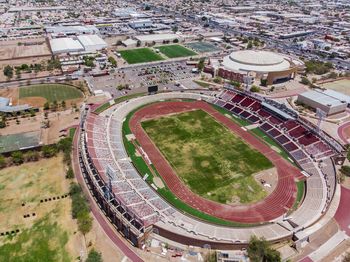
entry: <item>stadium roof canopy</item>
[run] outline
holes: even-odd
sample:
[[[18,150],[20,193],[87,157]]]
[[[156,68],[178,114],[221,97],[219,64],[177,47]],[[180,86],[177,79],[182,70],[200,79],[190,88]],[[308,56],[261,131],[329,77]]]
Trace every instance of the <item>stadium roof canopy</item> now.
[[[9,99],[4,97],[0,97],[0,112],[6,113],[10,113],[22,111],[27,110],[31,108],[32,107],[27,104],[20,105],[14,106],[10,106],[10,101]]]
[[[292,66],[285,56],[275,53],[267,51],[255,50],[242,50],[240,51],[236,51],[225,57],[224,58],[222,64],[226,69],[234,71],[257,72],[265,73],[272,72],[283,71],[288,69]]]

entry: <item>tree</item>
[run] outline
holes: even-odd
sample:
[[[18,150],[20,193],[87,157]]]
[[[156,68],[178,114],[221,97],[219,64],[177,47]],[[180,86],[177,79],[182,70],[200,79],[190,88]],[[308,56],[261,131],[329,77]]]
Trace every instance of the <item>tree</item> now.
[[[6,160],[4,156],[0,154],[0,168],[2,168],[6,167],[7,163],[6,164]]]
[[[103,262],[101,253],[96,251],[97,250],[92,249],[88,254],[88,256],[86,260],[86,262]]]
[[[205,63],[205,59],[203,58],[202,57],[199,61],[199,62],[197,66],[197,67],[199,71],[203,71],[203,70],[205,66],[204,61]]]
[[[12,162],[17,165],[22,164],[24,161],[23,153],[20,151],[16,151],[11,154]]]
[[[66,107],[66,102],[63,100],[61,103],[61,106],[65,111]]]
[[[74,178],[74,174],[73,170],[71,166],[70,165],[66,173],[66,178],[70,179]]]
[[[112,65],[113,67],[117,67],[117,62],[114,57],[110,56],[108,59],[108,60]]]
[[[252,236],[249,243],[247,251],[251,262],[262,262],[260,261],[269,262],[280,262],[281,260],[280,253],[277,251],[271,248],[269,243],[263,238],[257,238],[256,236]]]
[[[247,47],[247,49],[251,49],[253,46],[252,42],[250,41],[249,40]]]
[[[139,40],[137,40],[136,46],[139,47],[141,46],[141,41]]]
[[[5,128],[6,126],[6,122],[2,120],[0,120],[0,128]]]
[[[173,25],[172,30],[175,34],[178,30],[178,27],[177,26],[174,26]]]
[[[13,68],[11,66],[7,65],[4,69],[3,72],[5,76],[9,79],[11,79],[13,76]]]
[[[80,232],[84,235],[85,235],[91,230],[92,226],[92,219],[89,213],[85,212],[80,214],[79,215],[77,220],[78,224],[78,228]]]

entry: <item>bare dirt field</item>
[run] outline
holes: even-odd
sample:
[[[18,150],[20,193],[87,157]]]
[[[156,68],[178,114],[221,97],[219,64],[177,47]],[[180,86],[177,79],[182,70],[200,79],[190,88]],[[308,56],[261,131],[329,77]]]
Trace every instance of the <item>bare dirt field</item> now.
[[[18,229],[20,230],[14,237],[6,236],[0,237],[0,259],[10,251],[13,261],[20,257],[25,260],[37,259],[45,255],[49,258],[54,256],[55,261],[70,261],[79,256],[80,252],[84,246],[83,236],[77,233],[77,226],[75,221],[71,217],[71,201],[69,196],[61,198],[69,192],[69,186],[70,182],[65,177],[65,168],[62,161],[62,155],[59,156],[17,166],[7,168],[0,170],[0,197],[2,200],[0,204],[0,232],[5,232]],[[41,203],[40,200],[50,198],[51,201]],[[24,215],[30,215],[25,218]]]
[[[25,118],[19,118],[21,124],[17,125],[15,120],[9,121],[9,126],[1,130],[1,134],[4,135],[14,134],[26,132],[39,131],[41,132],[41,142],[44,144],[49,144],[57,142],[60,138],[65,132],[59,132],[62,130],[78,124],[79,120],[75,118],[79,117],[80,112],[73,112],[73,110],[66,110],[66,111],[51,113],[49,114],[50,126],[49,128],[41,128],[44,117],[43,112],[39,112],[35,117]]]
[[[34,39],[30,39],[24,40],[26,39],[16,40],[2,41],[0,47],[0,60],[13,59],[24,57],[39,56],[50,56],[51,54],[50,50],[45,38],[36,38]]]
[[[4,89],[0,89],[0,97],[5,97],[11,99],[12,104],[14,105],[18,105],[18,100],[19,96],[18,92],[18,88],[8,88]]]

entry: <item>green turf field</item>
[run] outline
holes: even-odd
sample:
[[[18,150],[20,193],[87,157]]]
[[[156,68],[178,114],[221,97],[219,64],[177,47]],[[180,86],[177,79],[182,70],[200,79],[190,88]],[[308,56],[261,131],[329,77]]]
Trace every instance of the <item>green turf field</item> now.
[[[255,180],[253,176],[254,173],[273,167],[272,163],[264,156],[257,151],[251,148],[238,137],[223,126],[208,114],[201,110],[193,111],[154,119],[143,122],[142,126],[172,166],[178,175],[189,187],[194,192],[206,198],[222,203],[251,203],[262,199],[266,196],[266,192],[262,188]]]
[[[30,85],[25,87],[21,87],[19,90],[19,98],[34,97],[44,97],[48,102],[68,100],[73,99],[80,98],[84,97],[81,91],[74,87],[69,85],[59,84],[40,84],[38,85]]]
[[[132,64],[150,62],[163,60],[162,56],[161,56],[150,49],[148,48],[137,48],[139,49],[122,50],[119,52],[124,60],[126,60],[128,64]]]
[[[155,47],[160,50],[159,51],[165,55],[169,58],[174,58],[192,56],[196,55],[198,54],[193,51],[188,49],[180,45],[167,45],[163,46]]]

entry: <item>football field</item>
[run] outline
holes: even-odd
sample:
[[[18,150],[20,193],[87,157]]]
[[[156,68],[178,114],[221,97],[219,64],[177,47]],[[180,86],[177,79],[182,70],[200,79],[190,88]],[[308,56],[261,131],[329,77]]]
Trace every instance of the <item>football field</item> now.
[[[267,194],[254,178],[254,174],[273,167],[273,164],[264,156],[259,152],[248,145],[239,137],[230,131],[205,112],[201,110],[192,111],[158,118],[142,122],[142,126],[177,174],[188,187],[195,193],[205,198],[222,203],[240,203],[244,204],[258,201],[264,198]]]
[[[129,64],[132,64],[150,62],[164,60],[161,55],[158,54],[153,51],[149,48],[138,48],[136,49],[123,50],[119,51],[119,52],[124,60]]]
[[[155,48],[160,49],[158,50],[169,58],[174,58],[192,56],[196,55],[198,54],[193,51],[188,49],[180,45],[166,45],[157,47]]]

